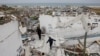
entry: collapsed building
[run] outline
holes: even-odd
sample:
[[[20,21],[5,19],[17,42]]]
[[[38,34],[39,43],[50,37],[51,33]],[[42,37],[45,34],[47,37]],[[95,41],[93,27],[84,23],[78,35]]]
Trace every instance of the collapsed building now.
[[[96,55],[99,55],[100,51],[100,37],[99,39],[100,35],[100,32],[99,27],[100,29],[100,24],[99,19],[100,21],[100,16],[95,14],[93,15],[92,13],[92,15],[88,13],[86,14],[82,13],[84,14],[82,14],[75,16],[55,16],[45,15],[41,14],[39,19],[41,28],[45,28],[46,32],[46,34],[50,35],[51,36],[55,39],[57,40],[56,46],[62,50],[70,54],[71,56],[71,54],[78,55],[82,55],[84,48],[84,39],[86,31],[87,33],[87,40],[86,44],[87,42],[86,49],[86,54],[87,52],[90,56],[92,52],[93,53],[99,53]]]

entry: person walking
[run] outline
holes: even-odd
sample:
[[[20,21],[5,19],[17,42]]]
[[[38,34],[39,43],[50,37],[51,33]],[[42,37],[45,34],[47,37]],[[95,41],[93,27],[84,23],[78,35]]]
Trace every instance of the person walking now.
[[[50,49],[52,49],[53,41],[57,41],[52,38],[50,36],[47,42],[48,43],[49,42]]]
[[[39,39],[40,41],[41,39],[41,31],[40,27],[37,27],[37,31],[36,29]]]

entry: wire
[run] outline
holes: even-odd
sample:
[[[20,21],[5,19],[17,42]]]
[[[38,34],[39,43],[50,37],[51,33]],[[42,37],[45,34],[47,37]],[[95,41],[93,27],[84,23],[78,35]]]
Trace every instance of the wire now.
[[[12,35],[17,31],[19,30],[16,30],[10,34],[2,40],[0,40],[0,43],[4,42],[6,39],[10,38],[11,34]]]

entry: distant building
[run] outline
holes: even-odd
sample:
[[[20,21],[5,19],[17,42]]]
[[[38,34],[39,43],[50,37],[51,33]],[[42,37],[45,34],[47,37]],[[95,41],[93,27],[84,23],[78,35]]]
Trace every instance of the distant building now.
[[[5,12],[0,12],[0,15],[3,15],[4,13]]]

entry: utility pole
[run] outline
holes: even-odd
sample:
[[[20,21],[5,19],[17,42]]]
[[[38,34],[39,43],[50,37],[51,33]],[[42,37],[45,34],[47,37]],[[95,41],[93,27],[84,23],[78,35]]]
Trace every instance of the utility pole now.
[[[74,44],[74,53],[76,51],[75,48],[76,48]],[[75,56],[75,54],[73,55]]]
[[[87,32],[85,32],[84,43],[83,55],[84,56],[86,56],[86,42],[87,36]]]

